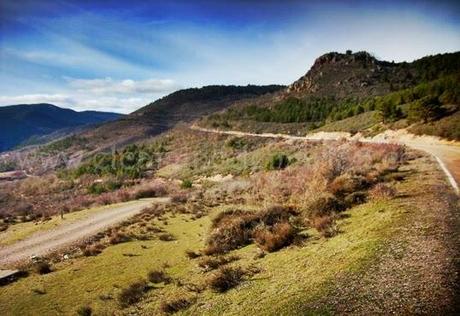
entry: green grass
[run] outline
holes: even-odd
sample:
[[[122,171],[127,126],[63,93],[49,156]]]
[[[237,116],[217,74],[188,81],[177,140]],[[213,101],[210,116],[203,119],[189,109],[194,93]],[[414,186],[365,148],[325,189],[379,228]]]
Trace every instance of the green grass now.
[[[241,287],[223,294],[216,294],[207,290],[196,298],[207,305],[195,304],[184,313],[216,315],[224,312],[228,315],[250,311],[257,302],[259,314],[298,313],[302,307],[298,302],[306,302],[324,293],[337,274],[351,269],[355,269],[371,258],[384,239],[385,232],[398,221],[402,210],[391,204],[381,202],[362,205],[347,212],[350,217],[341,221],[340,226],[342,233],[331,239],[320,238],[314,231],[308,231],[309,238],[302,247],[291,247],[269,255],[256,261],[253,259],[256,249],[252,244],[234,252],[243,258],[235,263],[244,267],[255,264],[265,270]],[[168,219],[169,224],[163,227],[176,237],[177,241],[163,242],[158,240],[130,242],[109,247],[96,257],[80,258],[57,264],[55,272],[47,275],[33,275],[0,289],[0,314],[28,315],[37,314],[55,315],[60,314],[72,314],[80,305],[88,304],[97,312],[110,312],[119,309],[116,299],[104,301],[98,297],[102,295],[116,297],[120,291],[130,283],[146,276],[151,269],[160,269],[165,262],[171,267],[166,270],[174,278],[178,278],[187,283],[201,284],[206,277],[199,273],[194,262],[187,259],[184,253],[186,249],[198,250],[204,246],[203,239],[208,231],[209,217],[204,217],[191,222],[184,215]],[[150,291],[143,303],[143,309],[148,314],[157,312],[161,299],[175,297],[180,293],[196,295],[172,284],[162,288]],[[34,293],[33,289],[39,289],[47,293],[42,295]],[[135,254],[128,258],[122,254]]]

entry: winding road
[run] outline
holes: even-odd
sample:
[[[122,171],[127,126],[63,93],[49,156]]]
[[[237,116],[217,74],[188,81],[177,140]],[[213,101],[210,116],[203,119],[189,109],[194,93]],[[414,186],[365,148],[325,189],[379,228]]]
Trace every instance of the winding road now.
[[[83,219],[77,221],[70,224],[62,224],[53,229],[44,231],[38,232],[12,245],[0,248],[0,269],[5,269],[13,266],[18,263],[24,262],[28,260],[33,256],[43,256],[56,251],[62,250],[74,244],[82,241],[140,212],[145,208],[155,203],[168,203],[170,198],[149,198],[115,205],[104,209]]]
[[[357,134],[353,136],[349,133],[341,132],[321,132],[305,135],[307,136],[296,136],[284,134],[264,133],[259,134],[247,132],[227,130],[222,130],[203,128],[192,124],[191,129],[203,132],[239,136],[246,136],[268,138],[277,138],[295,140],[308,140],[313,141],[345,139],[373,143],[395,143],[405,145],[411,148],[423,151],[433,156],[438,163],[440,167],[446,175],[448,181],[457,195],[459,195],[460,171],[460,144],[457,142],[447,142],[435,137],[427,136],[418,136],[408,133],[404,130],[396,131],[388,131],[371,138],[367,138]]]

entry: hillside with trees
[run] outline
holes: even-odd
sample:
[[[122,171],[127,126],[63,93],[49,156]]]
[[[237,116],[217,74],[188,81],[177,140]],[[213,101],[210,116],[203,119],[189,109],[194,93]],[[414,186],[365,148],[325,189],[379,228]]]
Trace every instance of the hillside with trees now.
[[[385,124],[407,118],[407,124],[432,122],[457,112],[460,101],[460,53],[442,54],[422,58],[411,63],[398,63],[379,61],[367,52],[352,53],[348,50],[346,54],[328,53],[318,58],[307,74],[276,95],[270,98],[264,97],[260,100],[253,100],[236,104],[226,111],[212,115],[202,124],[209,126],[226,128],[234,121],[248,121],[276,123],[308,123],[310,130],[366,112],[377,112],[380,122]],[[453,130],[448,137],[458,138]]]

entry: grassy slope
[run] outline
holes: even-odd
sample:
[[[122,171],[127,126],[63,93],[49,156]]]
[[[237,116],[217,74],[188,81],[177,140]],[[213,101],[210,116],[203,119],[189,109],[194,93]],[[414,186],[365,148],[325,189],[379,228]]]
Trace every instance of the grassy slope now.
[[[333,132],[337,131],[355,133],[360,131],[364,131],[374,126],[379,123],[376,113],[376,111],[370,111],[372,112],[367,112],[354,116],[341,120],[328,123],[318,129],[311,131],[314,132],[318,131]]]
[[[126,310],[143,314],[157,313],[159,304],[166,297],[175,297],[179,294],[189,297],[197,297],[197,302],[183,313],[190,314],[239,314],[257,309],[258,314],[297,314],[305,309],[303,304],[317,300],[333,288],[335,278],[346,272],[355,272],[367,268],[367,264],[373,262],[390,237],[399,232],[401,227],[417,215],[407,203],[405,197],[387,202],[370,202],[349,210],[345,213],[348,217],[340,221],[340,235],[330,239],[322,239],[313,231],[307,231],[309,237],[302,247],[294,246],[268,255],[263,259],[254,260],[255,246],[248,246],[234,252],[242,257],[236,264],[245,267],[254,264],[264,270],[241,286],[224,294],[216,294],[207,290],[199,295],[172,284],[149,291],[141,304]],[[187,259],[183,252],[187,249],[199,249],[203,247],[203,239],[208,230],[209,216],[192,221],[183,216],[168,219],[169,225],[165,226],[156,222],[177,237],[177,241],[167,242],[156,240],[130,242],[109,247],[97,257],[79,258],[57,264],[55,272],[44,276],[34,275],[0,289],[0,313],[28,315],[37,314],[72,314],[79,306],[90,304],[97,313],[108,314],[119,309],[116,299],[100,300],[101,295],[116,297],[120,290],[135,280],[146,277],[149,270],[161,268],[164,263],[168,263],[167,273],[185,283],[200,284],[207,277],[198,271],[195,261]],[[410,175],[401,187],[416,188],[418,178]],[[36,294],[33,289],[43,290],[47,294]],[[327,304],[319,309],[325,311]],[[135,256],[123,256],[131,253]]]

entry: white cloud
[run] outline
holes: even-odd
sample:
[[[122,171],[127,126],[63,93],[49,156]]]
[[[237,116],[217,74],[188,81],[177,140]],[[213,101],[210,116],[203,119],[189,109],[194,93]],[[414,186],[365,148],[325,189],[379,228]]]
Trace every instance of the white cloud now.
[[[68,80],[71,87],[83,92],[88,92],[96,94],[118,93],[122,94],[143,93],[153,93],[170,92],[178,88],[174,80],[166,79],[151,79],[135,81],[137,80],[128,79],[117,81],[109,77],[102,79],[77,79],[69,78]]]
[[[52,103],[68,105],[74,102],[73,101],[72,98],[67,95],[59,94],[26,94],[28,95],[8,96],[0,96],[0,104],[3,105],[21,104],[44,103]]]

